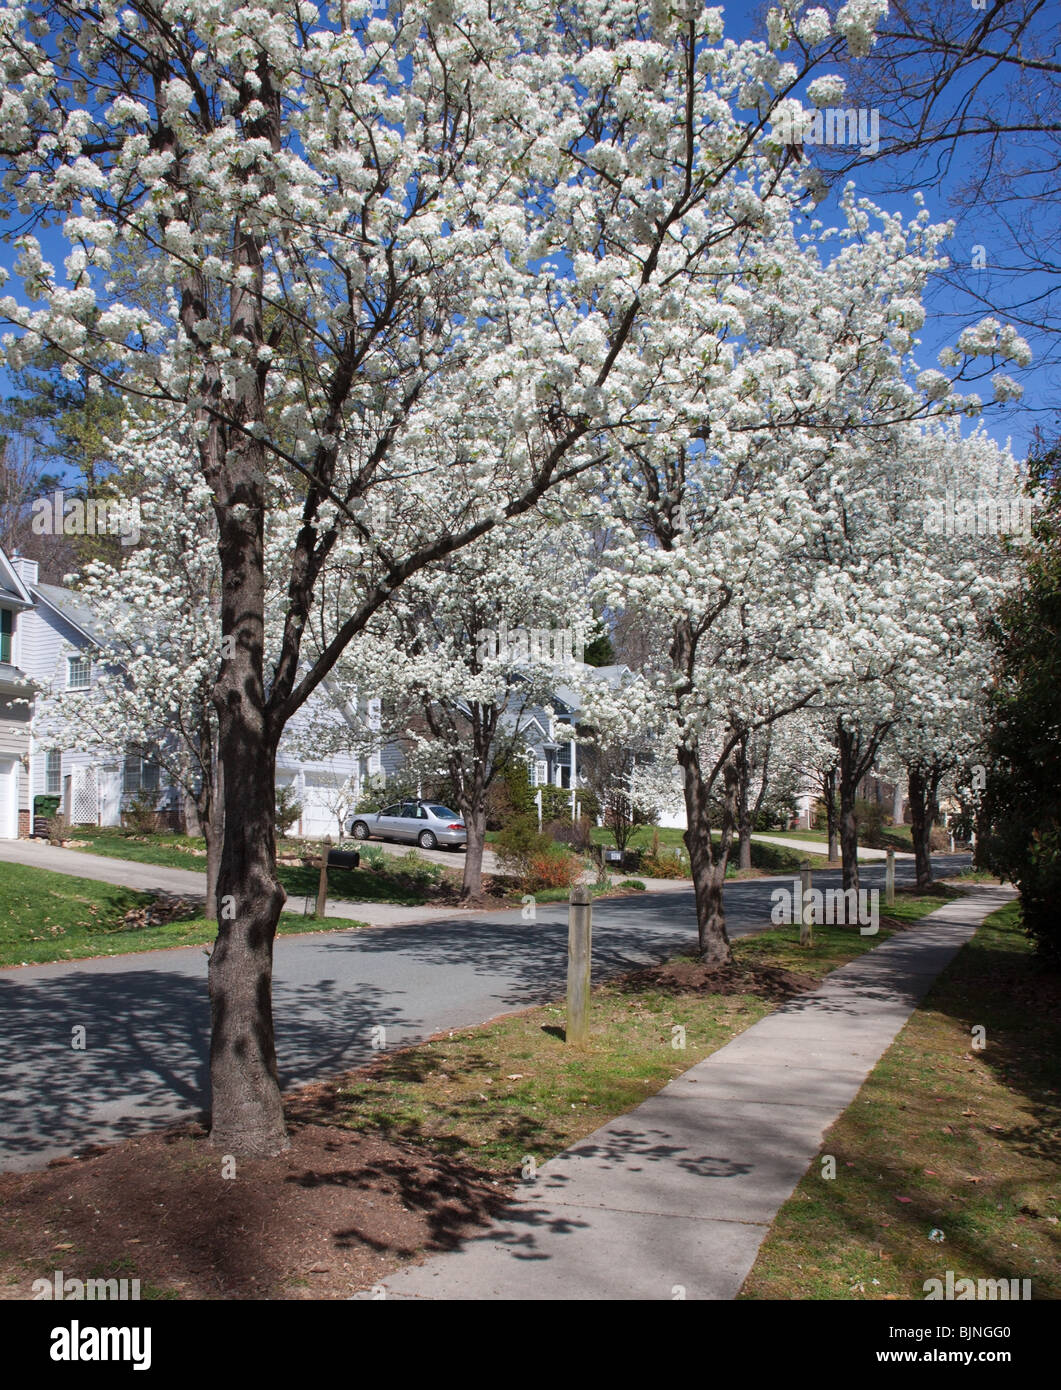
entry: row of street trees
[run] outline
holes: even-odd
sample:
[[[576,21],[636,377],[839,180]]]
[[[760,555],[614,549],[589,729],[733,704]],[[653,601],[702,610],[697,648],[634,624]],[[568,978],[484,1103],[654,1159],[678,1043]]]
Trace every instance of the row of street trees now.
[[[798,673],[817,655],[823,687],[851,689],[843,727],[867,726],[859,689],[882,689],[902,664],[941,658],[953,626],[918,595],[915,635],[878,653],[917,566],[875,502],[874,487],[897,482],[904,424],[961,405],[953,384],[978,372],[977,359],[1023,355],[1021,340],[990,323],[960,344],[949,373],[908,374],[922,284],[938,263],[942,229],[880,216],[849,196],[842,246],[809,219],[805,177],[768,127],[773,110],[805,84],[818,106],[837,100],[843,85],[816,72],[846,51],[866,53],[882,6],[865,0],[771,24],[771,42],[724,42],[720,10],[665,3],[644,13],[598,0],[550,11],[506,0],[449,5],[410,0],[381,14],[365,0],[320,9],[304,0],[138,0],[9,0],[0,11],[0,155],[9,210],[25,229],[15,270],[21,290],[0,302],[16,370],[45,347],[103,389],[116,389],[160,439],[188,441],[211,515],[216,564],[216,648],[205,653],[221,821],[217,874],[220,932],[210,961],[212,1141],[231,1153],[273,1154],[286,1144],[273,1038],[272,945],[283,896],[274,868],[275,753],[287,725],[363,634],[405,622],[414,661],[424,602],[395,603],[449,561],[541,507],[587,509],[615,531],[604,585],[620,604],[631,590],[669,615],[662,662],[647,697],[683,768],[703,952],[715,960],[728,952],[719,906],[719,860],[702,828],[709,790],[720,777],[734,802],[738,742],[811,700]],[[68,251],[62,274],[47,259],[60,231]],[[136,292],[116,271],[119,254],[136,264]]]

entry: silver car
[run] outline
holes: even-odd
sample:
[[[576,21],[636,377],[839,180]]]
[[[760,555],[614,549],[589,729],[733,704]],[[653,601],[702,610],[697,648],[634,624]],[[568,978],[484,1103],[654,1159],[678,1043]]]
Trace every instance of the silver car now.
[[[408,801],[390,806],[375,814],[360,814],[352,820],[349,828],[353,836],[360,841],[374,838],[415,843],[426,849],[443,848],[466,848],[467,838],[466,827],[461,816],[444,805],[422,801]]]

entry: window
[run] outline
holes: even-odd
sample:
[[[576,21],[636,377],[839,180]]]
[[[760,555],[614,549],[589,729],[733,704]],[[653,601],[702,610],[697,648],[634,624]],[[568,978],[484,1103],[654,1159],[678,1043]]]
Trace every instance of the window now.
[[[90,686],[91,660],[87,657],[82,656],[68,658],[68,666],[67,689],[72,690],[87,690]]]
[[[61,795],[61,752],[57,750],[50,750],[46,752],[45,775],[45,795],[52,796]]]
[[[13,630],[14,613],[8,609],[0,609],[0,663],[10,664],[12,660]]]
[[[142,792],[157,792],[161,784],[160,766],[133,753],[125,758],[123,772],[123,792],[128,795],[136,795]]]

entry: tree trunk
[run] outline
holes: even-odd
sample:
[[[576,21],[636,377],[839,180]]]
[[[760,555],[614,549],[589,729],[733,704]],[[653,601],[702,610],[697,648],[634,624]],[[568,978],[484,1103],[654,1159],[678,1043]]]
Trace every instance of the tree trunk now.
[[[479,898],[482,893],[482,864],[485,841],[486,819],[485,807],[480,803],[479,807],[474,809],[462,804],[461,809],[467,832],[467,841],[461,893],[461,901]]]
[[[211,921],[218,921],[218,879],[224,834],[223,797],[221,791],[221,770],[215,759],[212,786],[201,790],[196,808],[196,814],[206,847],[207,888],[204,916]]]
[[[744,870],[750,870],[752,866],[751,846],[752,823],[749,816],[743,816],[741,820],[739,836],[739,869]]]
[[[926,768],[920,764],[913,764],[908,769],[909,801],[912,820],[912,839],[915,858],[916,886],[921,890],[930,889],[933,879],[931,860],[931,830],[938,811],[937,794],[942,771],[934,766]]]
[[[931,867],[929,855],[929,834],[926,814],[924,780],[920,768],[914,765],[908,769],[909,801],[912,820],[911,832],[915,863],[916,887],[922,890],[928,888],[931,882]]]
[[[894,825],[902,825],[904,822],[903,814],[904,804],[904,798],[901,781],[897,780],[894,786],[893,792],[892,819]]]
[[[225,786],[225,832],[218,876],[219,932],[208,970],[212,1023],[210,1067],[212,1095],[211,1143],[229,1153],[258,1157],[273,1156],[289,1146],[282,1110],[274,1040],[272,1008],[272,968],[274,935],[285,895],[276,875],[273,800],[275,750],[239,709],[223,714],[220,744]]]
[[[838,828],[836,800],[836,786],[837,772],[835,766],[824,775],[823,782],[825,797],[827,823],[828,857],[829,861],[835,861],[839,856]]]
[[[202,828],[206,845],[207,889],[204,917],[208,920],[213,921],[218,920],[217,894],[223,836],[211,822],[203,823]]]
[[[272,1005],[273,940],[285,896],[276,874],[275,815],[275,760],[279,734],[266,709],[264,678],[264,612],[265,588],[262,484],[266,475],[260,446],[252,441],[230,442],[215,482],[221,568],[222,659],[213,695],[218,717],[217,758],[220,765],[224,831],[217,886],[220,931],[210,960],[212,1143],[227,1153],[258,1157],[273,1156],[289,1146],[283,1115],[275,1051]]]
[[[977,804],[973,820],[974,847],[973,858],[973,866],[978,869],[991,870],[987,852],[990,823],[984,798],[981,797]]]
[[[750,805],[750,762],[748,752],[748,739],[746,734],[738,746],[738,765],[739,771],[738,794],[738,820],[739,870],[748,870],[752,868],[751,850],[752,816]]]
[[[858,835],[855,811],[855,785],[847,785],[841,777],[840,799],[841,799],[839,832],[842,860],[842,878],[844,890],[859,890],[859,879],[857,858],[858,846]]]
[[[859,881],[857,857],[858,845],[858,832],[855,810],[860,771],[854,745],[854,736],[841,731],[838,741],[840,756],[839,774],[838,778],[840,802],[839,831],[842,860],[842,879],[844,891],[859,889]]]
[[[678,751],[678,760],[683,772],[688,827],[683,836],[688,849],[697,911],[699,956],[704,963],[715,965],[732,963],[732,950],[726,929],[723,890],[726,866],[736,815],[738,773],[732,758],[725,765],[727,800],[730,813],[724,820],[722,839],[717,853],[712,843],[709,810],[709,790],[700,771],[697,752],[683,746]]]

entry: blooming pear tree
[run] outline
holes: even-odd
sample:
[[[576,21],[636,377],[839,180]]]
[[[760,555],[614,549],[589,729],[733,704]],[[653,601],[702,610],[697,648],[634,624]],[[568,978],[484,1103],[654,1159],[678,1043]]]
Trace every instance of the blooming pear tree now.
[[[510,761],[523,758],[534,718],[553,704],[558,690],[579,687],[580,655],[596,622],[589,605],[584,532],[578,523],[564,518],[558,497],[549,506],[409,579],[362,637],[351,643],[333,671],[332,684],[341,690],[372,689],[388,711],[388,725],[401,729],[409,768],[425,776],[446,776],[468,830],[461,896],[468,900],[481,895],[488,791]]]
[[[915,382],[908,355],[923,316],[919,296],[939,260],[938,246],[946,229],[931,226],[923,210],[908,225],[848,193],[844,203],[846,232],[799,238],[788,221],[767,219],[750,238],[719,296],[728,312],[727,329],[709,341],[700,358],[701,393],[686,411],[687,441],[675,449],[675,429],[647,434],[630,448],[631,465],[613,481],[604,511],[614,539],[599,581],[602,597],[613,611],[631,602],[650,606],[667,628],[666,655],[646,677],[656,693],[657,722],[669,724],[685,783],[688,848],[696,891],[701,954],[707,960],[729,960],[722,895],[726,865],[739,820],[741,741],[807,706],[831,686],[849,682],[862,634],[863,608],[873,606],[871,567],[850,532],[859,505],[870,508],[880,481],[873,460],[897,455],[898,439],[910,422],[944,408]],[[714,806],[722,807],[721,840],[713,844],[710,823]],[[950,389],[945,407],[957,408],[962,400]],[[847,510],[848,489],[856,500],[856,513]]]
[[[271,1014],[272,943],[284,896],[275,874],[274,781],[276,747],[289,719],[324,680],[347,645],[410,577],[533,506],[559,483],[621,458],[629,436],[650,421],[658,437],[697,414],[699,360],[724,329],[731,307],[719,306],[718,270],[796,182],[763,137],[772,107],[864,25],[795,24],[801,41],[782,59],[766,44],[724,42],[721,10],[661,3],[646,13],[596,0],[556,13],[505,0],[410,0],[382,15],[366,0],[319,7],[304,0],[140,0],[5,0],[0,9],[0,156],[6,202],[22,226],[57,220],[70,251],[60,274],[31,230],[20,238],[19,293],[0,301],[12,364],[46,345],[78,368],[112,372],[120,391],[175,410],[192,432],[217,527],[222,643],[212,685],[224,798],[224,838],[218,877],[219,936],[210,960],[212,1141],[234,1153],[273,1154],[286,1145]],[[267,657],[265,532],[278,483],[299,520],[286,559],[278,649]],[[360,588],[311,663],[302,649],[322,575],[338,554],[359,566]],[[379,531],[359,506],[380,489],[434,503]],[[137,259],[143,291],[126,299],[109,274],[117,248]]]
[[[118,566],[101,559],[88,561],[79,577],[79,596],[94,615],[98,644],[92,658],[98,675],[87,691],[71,691],[60,685],[43,703],[37,725],[41,740],[55,747],[135,752],[155,763],[194,806],[207,851],[207,916],[214,916],[223,827],[223,801],[218,783],[217,718],[213,698],[220,634],[220,571],[209,491],[186,439],[156,426],[140,425],[111,449],[118,477],[136,488],[140,511],[140,538],[137,547],[123,551]]]
[[[1019,525],[1026,513],[1013,502],[1029,500],[1028,512],[1038,499],[1034,492],[1025,493],[1025,473],[1007,449],[1002,449],[980,429],[963,440],[952,430],[936,430],[924,437],[927,504],[943,502],[942,515],[929,524],[934,543],[951,559],[970,555],[979,572],[975,597],[958,612],[964,618],[959,638],[947,653],[943,680],[937,683],[929,698],[914,698],[891,739],[895,760],[906,768],[918,888],[928,888],[932,882],[930,831],[939,814],[939,790],[944,781],[960,788],[968,780],[974,802],[984,787],[987,742],[988,696],[992,683],[994,649],[988,637],[990,618],[1014,591],[1024,541]],[[990,523],[982,529],[958,527],[957,520],[962,515]]]
[[[974,686],[984,676],[986,655],[979,632],[1013,569],[999,535],[940,534],[927,516],[942,481],[949,479],[962,495],[1019,491],[1019,471],[1013,457],[978,430],[965,440],[955,423],[913,428],[897,431],[889,447],[876,447],[844,480],[845,531],[842,543],[833,546],[837,583],[846,592],[833,635],[843,650],[851,679],[835,687],[825,703],[835,718],[833,740],[837,748],[841,846],[845,889],[858,888],[856,798],[858,784],[872,770],[888,737],[912,738],[917,752],[911,767],[918,770],[932,736],[950,726],[949,738],[956,738],[962,714],[975,708]]]

